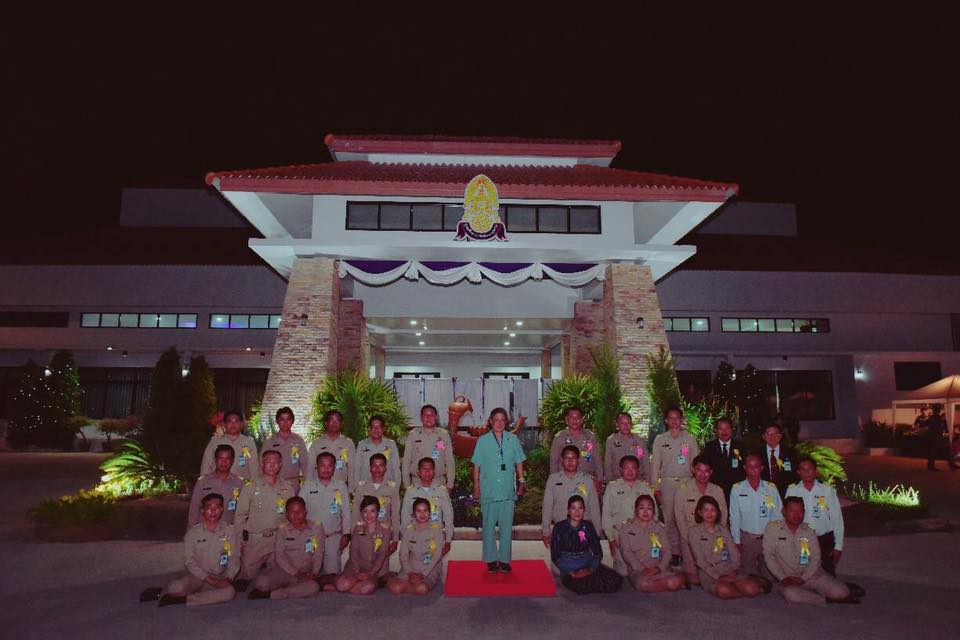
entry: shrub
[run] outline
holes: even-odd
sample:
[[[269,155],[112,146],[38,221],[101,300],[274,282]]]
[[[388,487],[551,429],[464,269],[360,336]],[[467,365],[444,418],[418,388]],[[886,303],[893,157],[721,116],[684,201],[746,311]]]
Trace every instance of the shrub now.
[[[833,485],[837,481],[843,482],[847,479],[842,456],[833,449],[829,447],[807,441],[798,443],[795,448],[799,456],[809,456],[817,463],[818,479],[825,484]]]
[[[577,406],[583,410],[585,423],[592,430],[595,426],[592,421],[596,412],[597,397],[596,382],[592,377],[580,374],[576,374],[553,382],[543,399],[541,404],[540,417],[541,428],[547,441],[556,433],[565,428],[565,414],[570,407]]]
[[[697,441],[701,448],[714,437],[714,423],[721,417],[729,417],[734,423],[734,428],[736,429],[738,418],[737,411],[720,398],[715,396],[709,396],[698,402],[683,401],[682,406],[686,428]]]
[[[247,412],[246,421],[247,432],[254,440],[259,448],[276,433],[276,422],[269,416],[264,416],[262,402],[262,398],[253,403]]]
[[[596,402],[596,408],[593,415],[594,430],[601,443],[605,443],[607,437],[616,430],[616,416],[622,412],[631,412],[632,408],[629,402],[625,398],[618,380],[618,376],[620,361],[612,353],[608,345],[604,343],[600,349],[589,349],[594,365],[591,377],[595,380]]]
[[[26,365],[18,385],[13,395],[9,437],[12,444],[17,447],[36,446],[45,448],[70,449],[76,432],[70,419],[79,413],[82,394],[76,367],[72,355],[66,351],[58,351],[45,369],[30,361]]]
[[[527,453],[527,458],[524,464],[524,473],[528,488],[531,486],[544,487],[550,474],[550,462],[549,458],[550,452],[549,448],[542,446],[536,446]]]
[[[115,514],[117,503],[116,498],[98,492],[82,490],[76,494],[66,496],[56,499],[47,499],[42,501],[35,507],[27,512],[27,516],[30,522],[41,525],[61,526],[73,524],[90,524],[107,520]]]
[[[906,487],[900,484],[882,488],[876,486],[871,480],[866,487],[859,484],[854,484],[849,487],[847,492],[850,497],[862,502],[897,507],[921,507],[920,492],[911,487]]]
[[[119,445],[116,453],[101,464],[100,468],[103,473],[101,481],[94,489],[96,493],[117,497],[124,497],[138,495],[158,495],[179,492],[183,487],[183,482],[173,473],[167,470],[162,463],[156,462],[142,444],[134,440],[127,440]]]
[[[542,507],[544,491],[542,486],[528,486],[524,495],[517,502],[515,507],[514,524],[541,524]]]
[[[394,389],[380,380],[372,380],[366,375],[356,371],[345,371],[326,378],[314,397],[310,428],[308,430],[308,440],[317,439],[324,431],[323,417],[327,411],[338,410],[343,416],[343,432],[355,442],[367,436],[367,421],[374,415],[380,415],[385,419],[386,435],[400,443],[405,438],[409,419]]]

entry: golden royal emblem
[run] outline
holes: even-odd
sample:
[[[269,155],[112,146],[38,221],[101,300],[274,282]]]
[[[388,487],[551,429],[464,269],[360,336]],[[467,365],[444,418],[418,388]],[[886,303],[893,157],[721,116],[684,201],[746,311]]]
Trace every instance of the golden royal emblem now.
[[[462,219],[458,224],[455,240],[490,240],[507,241],[505,227],[499,216],[499,203],[497,187],[489,177],[479,174],[468,182],[464,194],[464,211]]]

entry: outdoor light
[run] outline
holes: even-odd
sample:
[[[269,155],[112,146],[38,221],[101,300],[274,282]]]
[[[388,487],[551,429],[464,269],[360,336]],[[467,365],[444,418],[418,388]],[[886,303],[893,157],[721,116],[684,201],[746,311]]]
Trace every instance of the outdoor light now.
[[[183,367],[181,370],[181,373],[182,377],[186,377],[188,375],[189,371],[187,367]]]
[[[414,319],[412,319],[409,321],[410,325],[414,325],[418,324],[418,320]]]
[[[250,352],[248,351],[252,351],[252,348],[248,346],[249,347],[245,347],[245,351]]]
[[[422,346],[426,345],[425,344],[425,341],[421,341],[423,340],[419,341],[419,345]]]
[[[519,320],[518,320],[515,322],[516,326],[523,326],[524,322],[525,321]]]
[[[645,323],[644,318],[642,317],[637,317],[636,319],[636,323],[639,329],[644,329]]]
[[[111,346],[107,346],[106,349],[108,351],[112,351],[115,349]]]
[[[517,334],[513,332],[512,332],[508,334],[511,338],[516,337]]]
[[[422,336],[422,332],[418,331],[414,334],[418,337]]]
[[[504,331],[507,331],[508,330],[508,326],[505,324],[503,328]]]
[[[862,380],[865,376],[862,368],[858,366],[855,370],[855,379]]]
[[[49,367],[45,367],[44,370],[44,375],[48,377],[52,375],[52,371]]]
[[[510,346],[510,341],[504,341],[503,344],[505,346]]]
[[[308,315],[306,314],[301,314],[299,321],[300,326],[306,326],[308,319]]]
[[[128,356],[128,352],[127,350],[123,350],[121,355],[123,356],[121,357],[126,357]]]

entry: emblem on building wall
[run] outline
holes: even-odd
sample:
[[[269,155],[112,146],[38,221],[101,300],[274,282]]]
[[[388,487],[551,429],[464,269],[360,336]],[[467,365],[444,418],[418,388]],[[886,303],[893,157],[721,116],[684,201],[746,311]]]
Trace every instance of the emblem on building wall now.
[[[498,193],[495,184],[486,175],[480,174],[469,181],[464,191],[464,211],[463,216],[457,227],[455,239],[459,241],[482,240],[488,240],[507,241],[504,225],[500,218],[499,213]]]

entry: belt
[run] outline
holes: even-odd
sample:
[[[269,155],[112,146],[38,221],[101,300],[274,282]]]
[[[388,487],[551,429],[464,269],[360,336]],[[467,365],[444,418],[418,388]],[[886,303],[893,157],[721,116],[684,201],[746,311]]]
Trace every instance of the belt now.
[[[275,531],[271,530],[269,531],[261,532],[257,532],[247,531],[248,535],[253,536],[268,537],[272,537],[275,533]]]
[[[750,537],[756,540],[759,540],[763,538],[763,534],[755,534],[750,532],[742,531],[741,532],[741,537],[746,536]]]

